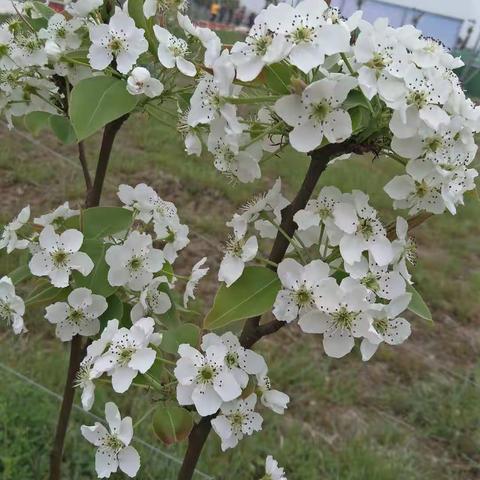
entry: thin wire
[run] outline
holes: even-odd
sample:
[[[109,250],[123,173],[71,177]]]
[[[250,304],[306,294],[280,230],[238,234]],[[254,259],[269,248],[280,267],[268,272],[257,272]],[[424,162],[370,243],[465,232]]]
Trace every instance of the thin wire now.
[[[62,401],[62,396],[51,390],[45,386],[26,376],[14,369],[0,362],[0,368],[26,383],[51,396],[59,401]],[[179,458],[165,452],[134,435],[133,440],[137,443],[143,446],[177,464],[181,466],[182,462]],[[95,420],[103,423],[104,420],[100,417],[91,412],[86,411],[77,404],[73,404],[73,407],[77,410]],[[214,477],[204,473],[196,468],[195,473],[201,477],[210,480],[214,480]]]

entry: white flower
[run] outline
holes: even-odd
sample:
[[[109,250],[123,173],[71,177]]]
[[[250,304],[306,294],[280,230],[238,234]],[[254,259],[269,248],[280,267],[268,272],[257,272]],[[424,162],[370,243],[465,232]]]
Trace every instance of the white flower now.
[[[235,43],[231,50],[232,56],[232,60],[236,67],[237,71],[237,78],[242,81],[252,81],[258,76],[265,65],[279,62],[285,58],[291,48],[285,36],[283,35],[274,34],[268,27],[266,19],[266,13],[264,10],[256,19],[245,41]]]
[[[0,319],[6,321],[7,325],[11,324],[15,334],[19,334],[27,331],[24,325],[23,316],[25,312],[25,306],[24,302],[15,292],[15,288],[12,281],[9,277],[5,276],[0,279]]]
[[[47,225],[40,234],[39,239],[39,251],[35,253],[30,261],[29,266],[32,274],[36,276],[48,276],[55,287],[62,288],[67,287],[69,283],[69,278],[72,270],[78,270],[82,275],[86,276],[93,270],[94,264],[87,254],[79,251],[83,241],[83,235],[80,231],[73,229],[68,229],[60,235],[56,234],[52,225]]]
[[[103,4],[103,0],[78,0],[67,4],[66,8],[67,12],[74,17],[86,17],[94,10],[98,8]]]
[[[87,355],[82,361],[75,377],[75,387],[80,387],[82,391],[81,396],[81,400],[82,406],[85,411],[90,411],[93,405],[95,398],[95,387],[94,380],[100,376],[102,372],[95,372],[93,369],[93,363],[94,359]]]
[[[407,293],[398,297],[386,305],[372,305],[371,312],[373,319],[373,328],[376,332],[366,336],[362,341],[361,346],[362,359],[367,362],[374,354],[382,341],[390,345],[397,345],[402,343],[411,335],[411,328],[409,322],[403,318],[398,317],[408,306],[411,300],[412,295]]]
[[[265,12],[264,17],[269,29],[279,34],[285,35],[290,46],[289,61],[305,73],[309,73],[312,69],[321,65],[325,61],[325,56],[348,51],[350,47],[350,32],[341,25],[328,23],[322,15],[327,8],[327,4],[322,0],[304,0],[293,7],[284,2],[277,5],[270,5]]]
[[[225,361],[226,366],[231,372],[242,389],[247,386],[249,379],[249,375],[256,375],[268,368],[262,356],[251,350],[243,348],[240,344],[238,337],[231,332],[227,332],[220,336],[214,333],[209,333],[203,336],[201,347],[205,351],[212,345],[223,345],[227,350]]]
[[[69,50],[74,50],[79,48],[81,44],[81,38],[77,31],[83,24],[82,20],[75,18],[71,20],[67,20],[64,15],[57,13],[49,17],[47,28],[40,29],[38,36],[48,42],[52,42],[58,49],[60,53]]]
[[[409,214],[415,214],[423,210],[436,214],[444,213],[445,207],[445,203],[441,192],[443,179],[431,161],[424,159],[416,159],[409,162],[406,168],[407,175],[395,176],[384,188],[385,192],[394,200],[394,208],[409,208]]]
[[[195,291],[196,287],[201,279],[209,272],[209,268],[201,268],[205,263],[207,261],[207,257],[204,257],[194,265],[192,269],[192,272],[187,282],[183,296],[184,308],[187,308],[188,306],[189,299],[195,299]]]
[[[321,282],[317,290],[317,300],[316,305],[319,310],[314,310],[300,318],[299,325],[305,333],[323,334],[323,345],[326,354],[331,357],[340,358],[349,353],[354,345],[354,337],[363,337],[370,333],[374,334],[371,317],[367,312],[370,305],[366,302],[367,290],[357,282],[347,277],[338,286],[334,279],[330,278]]]
[[[361,260],[352,265],[345,262],[344,265],[346,272],[353,278],[360,281],[373,295],[373,302],[375,299],[375,295],[383,299],[392,300],[405,293],[406,289],[406,283],[400,272],[396,271],[389,271],[388,265],[380,266],[371,258],[368,261],[363,255]]]
[[[135,291],[140,291],[152,281],[154,273],[160,271],[164,262],[164,256],[161,250],[153,248],[152,243],[152,239],[150,235],[133,231],[128,236],[123,245],[115,245],[108,248],[105,257],[106,262],[110,267],[108,274],[108,281],[113,286],[126,286]]]
[[[16,249],[24,249],[28,247],[29,243],[28,239],[19,239],[17,233],[28,221],[30,217],[30,207],[26,205],[20,212],[9,224],[5,226],[0,239],[0,250],[6,247],[7,255]]]
[[[242,275],[246,262],[253,260],[257,254],[258,250],[258,242],[256,237],[252,236],[245,240],[246,228],[246,224],[243,230],[234,230],[234,234],[228,241],[226,246],[225,253],[220,265],[218,276],[219,281],[224,281],[228,287],[236,281]]]
[[[368,204],[369,197],[362,192],[354,190],[350,197],[350,201],[346,201],[349,197],[345,196],[344,201],[334,206],[334,219],[335,223],[344,233],[339,243],[340,252],[345,262],[351,264],[360,261],[362,252],[368,250],[372,255],[376,263],[381,266],[389,264],[393,258],[393,250],[390,242],[386,236],[386,231],[381,222],[377,217],[377,213],[375,209]]]
[[[227,354],[227,348],[223,345],[218,344],[210,345],[206,350],[204,355],[194,348],[187,344],[181,344],[178,350],[180,358],[177,362],[174,374],[178,381],[177,390],[177,400],[180,405],[195,405],[197,412],[202,416],[208,416],[217,412],[223,402],[227,402],[239,397],[241,393],[241,389],[225,362],[225,358]]]
[[[172,304],[170,298],[167,293],[159,290],[159,286],[163,283],[168,283],[167,278],[162,276],[154,279],[150,283],[146,288],[142,290],[139,301],[132,309],[130,313],[130,316],[133,323],[144,317],[152,315],[160,315],[167,312],[171,308]]]
[[[167,68],[173,68],[176,66],[179,71],[185,75],[192,77],[196,76],[196,69],[194,64],[184,58],[188,52],[188,45],[186,41],[173,35],[167,30],[155,24],[153,28],[156,37],[159,42],[158,50],[157,54],[161,64]]]
[[[164,90],[164,86],[161,81],[155,78],[152,78],[150,73],[145,67],[135,67],[131,72],[127,80],[127,89],[130,94],[135,95],[145,94],[147,97],[154,98],[160,96]]]
[[[148,43],[144,36],[144,30],[136,27],[133,19],[131,18],[118,7],[116,7],[115,13],[111,18],[108,25],[104,24],[92,25],[89,28],[91,44],[88,55],[91,67],[96,70],[103,70],[108,67],[115,57],[118,71],[125,74],[129,72],[137,60],[140,55],[148,50]]]
[[[46,307],[46,311],[45,318],[51,323],[56,325],[56,335],[63,341],[70,341],[75,335],[90,336],[96,335],[100,329],[99,317],[107,310],[108,304],[103,296],[92,294],[92,291],[86,288],[77,288],[70,293],[68,297],[68,303],[64,302],[57,302]]]
[[[278,463],[270,454],[266,459],[265,469],[266,473],[264,477],[260,480],[288,480],[285,474],[284,469],[278,466]]]
[[[176,260],[179,251],[186,247],[190,241],[188,237],[189,229],[187,225],[182,224],[178,221],[174,222],[169,222],[167,226],[163,221],[157,221],[154,216],[154,230],[157,235],[157,239],[160,239],[166,242],[166,243],[163,249],[163,253],[166,260],[171,264]]]
[[[274,305],[272,312],[277,319],[281,321],[290,322],[306,314],[313,309],[315,309],[315,303],[316,289],[322,280],[328,278],[329,272],[329,266],[320,260],[315,260],[304,267],[294,259],[288,258],[282,261],[278,266],[277,273],[283,287],[278,293]]]
[[[397,239],[392,242],[392,247],[394,251],[394,258],[393,263],[398,271],[408,283],[412,283],[410,274],[407,267],[407,260],[410,264],[415,265],[417,257],[415,241],[408,236],[408,232],[409,226],[407,221],[401,217],[397,217],[396,224],[396,231]]]
[[[275,103],[274,110],[288,125],[294,127],[289,136],[290,142],[293,148],[301,152],[310,152],[319,146],[325,137],[331,143],[339,143],[349,138],[352,133],[352,122],[349,113],[341,107],[351,89],[357,85],[357,80],[352,77],[345,75],[334,79],[326,78],[312,83],[306,87],[301,96],[294,94],[282,97]]]
[[[246,435],[250,435],[262,429],[263,419],[260,414],[254,411],[257,399],[256,394],[251,394],[245,400],[241,399],[228,402],[223,404],[221,408],[222,414],[211,420],[212,427],[222,440],[221,445],[222,451],[235,447],[242,438]]]
[[[114,403],[108,402],[105,406],[105,416],[110,430],[97,421],[94,426],[81,425],[81,432],[85,439],[94,445],[97,449],[95,459],[95,466],[97,474],[99,478],[110,478],[111,473],[115,473],[119,469],[129,477],[135,477],[140,467],[140,458],[136,449],[130,445],[133,435],[132,417],[121,418],[118,408]]]
[[[41,216],[34,219],[34,223],[44,227],[48,225],[52,225],[55,227],[60,225],[66,220],[70,218],[79,214],[79,210],[70,209],[69,203],[68,201],[58,207],[52,212]]]
[[[272,389],[270,380],[266,372],[257,375],[257,388],[261,395],[260,399],[262,404],[276,413],[283,415],[285,410],[287,407],[290,400],[289,396],[284,393],[277,390]]]
[[[128,390],[133,380],[139,372],[143,374],[149,370],[155,361],[156,355],[156,351],[148,346],[150,343],[154,345],[159,345],[161,341],[161,335],[154,332],[155,321],[150,317],[139,319],[130,329],[125,328],[121,328],[114,334],[107,351],[103,354],[95,361],[94,368],[95,372],[107,372],[112,378],[112,386],[115,392],[119,393],[123,393]]]

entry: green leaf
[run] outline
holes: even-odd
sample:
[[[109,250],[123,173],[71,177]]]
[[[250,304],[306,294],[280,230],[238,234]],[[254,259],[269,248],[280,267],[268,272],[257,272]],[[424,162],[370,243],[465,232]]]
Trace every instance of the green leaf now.
[[[52,130],[61,142],[67,145],[73,144],[77,142],[75,132],[69,119],[63,116],[57,115],[51,115],[49,119],[49,124]]]
[[[28,265],[21,265],[7,275],[12,281],[15,286],[28,278],[32,277],[32,275],[30,269]]]
[[[45,4],[39,1],[33,1],[32,3],[34,8],[37,12],[38,13],[45,18],[48,19],[53,16],[56,12]]]
[[[198,347],[200,338],[200,329],[197,325],[185,323],[170,329],[163,334],[162,342],[160,346],[165,352],[173,354],[177,353],[179,345],[186,343],[194,347]]]
[[[428,321],[433,322],[433,318],[431,313],[427,305],[417,290],[411,285],[407,285],[407,290],[412,294],[412,298],[408,307],[408,309],[417,315],[424,319]]]
[[[143,12],[143,8],[144,0],[129,0],[128,5],[128,12],[130,16],[135,22],[136,26],[143,29],[145,33],[145,38],[147,39],[149,46],[149,50],[156,58],[158,46],[158,42],[155,36],[153,28],[154,22],[154,17],[146,19]]]
[[[245,268],[243,275],[232,285],[228,288],[224,285],[221,286],[216,295],[213,307],[204,320],[204,328],[211,330],[221,328],[233,322],[244,319],[260,315],[270,310],[274,303],[277,294],[281,285],[276,273],[270,269],[265,267],[254,266]]]
[[[84,239],[81,250],[89,255],[94,264],[94,268],[88,276],[83,276],[79,271],[75,271],[72,273],[76,288],[83,287],[88,288],[95,294],[101,295],[105,297],[108,297],[116,291],[117,287],[111,286],[108,281],[108,275],[109,267],[105,260],[105,254],[107,247],[101,240],[93,239]]]
[[[369,101],[365,96],[360,90],[351,90],[343,104],[343,108],[347,110],[354,108],[359,106],[371,112],[372,107]]]
[[[118,233],[123,232],[129,229],[132,223],[132,211],[119,207],[94,207],[83,211],[83,233],[86,238],[97,238],[101,239],[107,236],[114,235]]]
[[[193,418],[189,411],[183,408],[176,406],[160,406],[155,412],[153,418],[153,428],[155,433],[164,444],[169,445],[183,441],[188,437],[193,427]]]
[[[64,288],[60,289],[52,286],[49,281],[42,279],[37,287],[32,290],[25,300],[25,304],[29,306],[34,305],[38,305],[43,304],[47,305],[51,304],[55,302],[62,301],[66,299],[71,290],[70,288]]]
[[[102,329],[104,328],[109,320],[116,319],[121,323],[123,317],[124,309],[124,305],[118,296],[114,294],[107,298],[108,307],[106,311],[101,315],[99,319],[101,323]]]
[[[352,128],[353,136],[365,130],[370,126],[371,117],[370,112],[366,110],[362,107],[356,107],[352,108],[349,112],[352,122]]]
[[[126,89],[126,82],[115,77],[101,76],[94,76],[81,81],[72,89],[70,100],[69,115],[78,140],[78,142],[90,136],[100,129],[108,123],[132,111],[136,106],[139,100],[139,96],[130,95]]]
[[[34,135],[38,135],[43,129],[51,127],[50,126],[49,122],[52,115],[51,113],[36,111],[37,112],[32,112],[28,114],[24,117],[24,121],[25,127]]]
[[[265,71],[266,73],[266,84],[268,88],[274,92],[281,94],[287,94],[291,93],[289,88],[292,71],[290,66],[284,62],[279,63],[267,66]]]

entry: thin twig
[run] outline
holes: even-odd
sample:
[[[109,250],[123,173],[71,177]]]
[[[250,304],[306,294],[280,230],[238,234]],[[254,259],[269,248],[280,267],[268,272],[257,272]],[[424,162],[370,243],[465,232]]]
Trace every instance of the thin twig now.
[[[78,141],[78,149],[79,159],[84,177],[87,191],[88,192],[91,190],[92,186],[92,181],[90,173],[88,169],[88,164],[86,158],[84,142],[80,141],[79,143]]]

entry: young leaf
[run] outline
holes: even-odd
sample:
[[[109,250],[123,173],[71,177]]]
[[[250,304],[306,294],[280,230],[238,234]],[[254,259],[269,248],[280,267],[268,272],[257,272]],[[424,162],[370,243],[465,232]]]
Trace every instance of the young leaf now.
[[[101,315],[99,319],[103,328],[105,327],[108,321],[113,319],[117,319],[121,322],[124,312],[124,305],[118,296],[114,294],[107,298],[108,307],[106,311]]]
[[[412,294],[412,298],[408,307],[408,309],[417,315],[424,319],[428,321],[433,322],[433,318],[431,313],[427,305],[421,296],[416,289],[412,286],[408,284],[407,289]]]
[[[139,100],[139,96],[130,95],[126,88],[126,82],[115,77],[101,76],[95,76],[80,81],[72,90],[70,99],[69,114],[72,124],[77,136],[78,141],[85,139],[100,129],[108,123],[132,111],[136,106]]]
[[[153,428],[155,433],[161,441],[167,445],[169,445],[180,442],[186,439],[193,427],[193,417],[186,409],[176,406],[160,406],[155,412],[153,418]]]
[[[51,115],[49,119],[49,124],[52,130],[59,140],[63,143],[67,145],[73,144],[77,142],[75,132],[69,119],[63,116],[57,115]]]
[[[62,301],[66,299],[71,290],[70,288],[62,288],[62,289],[54,287],[46,280],[42,279],[39,283],[37,287],[32,290],[25,300],[25,304],[29,306],[35,305],[39,305],[43,304],[47,305],[51,304],[55,302]]]
[[[170,329],[163,334],[163,338],[160,346],[165,352],[173,354],[177,353],[179,345],[185,343],[189,344],[194,347],[198,347],[200,339],[200,328],[193,324],[185,323]]]
[[[50,118],[52,114],[47,112],[35,111],[37,112],[32,112],[28,114],[24,117],[24,122],[25,126],[32,134],[36,136],[45,128],[49,128],[50,124],[49,125]]]
[[[266,85],[274,92],[281,94],[287,94],[291,93],[289,89],[291,75],[292,75],[291,67],[285,63],[279,63],[267,66],[265,70],[266,74]]]
[[[101,239],[107,236],[116,234],[128,230],[132,222],[132,211],[119,207],[94,207],[83,211],[83,233],[86,238],[90,238]]]
[[[233,322],[263,314],[273,306],[276,296],[280,288],[280,282],[275,272],[265,267],[254,266],[245,268],[243,275],[232,285],[228,288],[224,285],[221,286],[216,295],[213,307],[204,320],[204,328],[211,330],[221,328]]]
[[[15,286],[28,278],[32,276],[30,269],[28,265],[21,265],[7,275],[12,281]]]
[[[76,288],[83,287],[88,288],[95,294],[101,295],[107,298],[115,292],[117,288],[110,285],[108,281],[108,273],[109,267],[105,261],[105,254],[107,247],[102,241],[95,239],[84,239],[81,250],[89,255],[94,264],[94,267],[91,273],[87,276],[83,276],[80,272],[76,271],[72,273]]]

